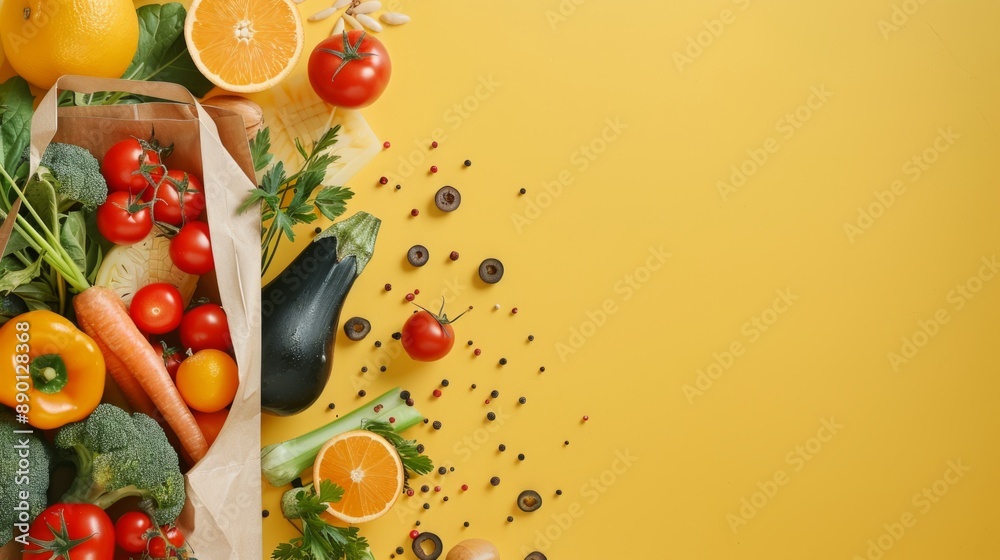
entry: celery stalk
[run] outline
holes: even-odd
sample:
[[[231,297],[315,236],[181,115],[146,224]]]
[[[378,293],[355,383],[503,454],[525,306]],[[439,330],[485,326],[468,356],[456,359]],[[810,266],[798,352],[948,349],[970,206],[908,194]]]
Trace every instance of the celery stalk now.
[[[281,486],[289,483],[306,470],[311,468],[319,451],[325,443],[336,436],[349,431],[362,429],[362,422],[374,420],[388,422],[389,416],[394,418],[393,429],[399,433],[423,421],[423,416],[415,407],[406,405],[399,397],[401,390],[398,386],[348,414],[314,430],[290,440],[264,447],[261,451],[262,472],[265,479],[273,486]]]

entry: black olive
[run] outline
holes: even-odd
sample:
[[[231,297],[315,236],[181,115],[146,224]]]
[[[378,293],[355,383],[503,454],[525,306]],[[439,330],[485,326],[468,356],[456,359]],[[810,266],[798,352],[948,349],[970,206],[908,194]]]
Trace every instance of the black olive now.
[[[437,208],[444,212],[451,212],[455,210],[460,206],[462,197],[459,191],[453,187],[449,186],[442,187],[436,192],[434,200]]]
[[[343,328],[348,338],[353,341],[359,341],[365,338],[371,330],[371,325],[369,321],[361,317],[352,317],[346,321]]]
[[[443,554],[443,544],[440,538],[435,534],[428,532],[421,532],[412,542],[412,549],[414,553],[419,560],[436,560]],[[430,541],[434,546],[433,550],[429,553],[425,551],[422,545],[423,541]]]
[[[519,495],[517,499],[517,505],[523,512],[533,512],[540,508],[542,504],[542,499],[538,492],[531,490],[524,490]]]
[[[429,253],[426,247],[419,245],[414,245],[409,250],[407,254],[407,259],[410,264],[416,267],[420,267],[426,264],[429,259]]]
[[[524,560],[547,560],[547,557],[542,553],[538,551],[533,551],[526,556]]]
[[[479,269],[479,276],[485,283],[494,284],[498,282],[502,279],[504,272],[504,266],[500,260],[493,258],[488,258],[481,262]]]

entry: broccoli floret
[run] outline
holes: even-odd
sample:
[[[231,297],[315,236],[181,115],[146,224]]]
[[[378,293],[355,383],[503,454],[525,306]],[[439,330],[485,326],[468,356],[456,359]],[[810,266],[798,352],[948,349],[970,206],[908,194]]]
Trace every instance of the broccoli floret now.
[[[62,498],[63,502],[92,503],[105,509],[124,497],[136,496],[140,498],[142,507],[150,512],[158,525],[169,524],[177,518],[186,500],[184,479],[179,468],[178,456],[168,441],[163,429],[149,416],[139,413],[129,414],[116,406],[104,403],[99,405],[88,419],[62,427],[55,438],[55,447],[76,465],[77,473],[71,488]]]
[[[88,210],[92,210],[106,201],[108,193],[107,183],[100,171],[100,162],[86,149],[76,145],[63,143],[51,143],[42,156],[35,180],[49,182],[56,193],[59,212],[64,212],[79,202]],[[22,157],[27,160],[27,150]]]
[[[12,413],[6,409],[0,409],[0,547],[13,539],[13,529],[16,527],[20,533],[26,533],[31,521],[47,507],[47,493],[50,477],[50,449],[45,441],[33,434],[15,434],[14,430],[22,430],[30,427],[17,424]]]

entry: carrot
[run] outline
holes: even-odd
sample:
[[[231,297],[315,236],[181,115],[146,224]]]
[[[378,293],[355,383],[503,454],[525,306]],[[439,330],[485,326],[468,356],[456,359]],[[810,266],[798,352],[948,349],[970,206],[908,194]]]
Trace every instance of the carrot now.
[[[151,398],[143,390],[138,381],[121,361],[107,346],[102,339],[92,335],[96,344],[104,356],[106,368],[111,377],[119,388],[132,410],[136,412],[140,412],[156,419],[159,413]],[[89,334],[94,331],[87,317],[78,316],[77,321],[82,329]]]
[[[97,286],[85,289],[74,298],[74,308],[80,325],[102,348],[106,348],[105,359],[108,364],[118,362],[149,398],[179,438],[182,448],[195,463],[207,453],[208,444],[199,426],[172,381],[160,356],[135,326],[130,318],[123,302],[112,290]],[[134,385],[125,391],[135,391]]]

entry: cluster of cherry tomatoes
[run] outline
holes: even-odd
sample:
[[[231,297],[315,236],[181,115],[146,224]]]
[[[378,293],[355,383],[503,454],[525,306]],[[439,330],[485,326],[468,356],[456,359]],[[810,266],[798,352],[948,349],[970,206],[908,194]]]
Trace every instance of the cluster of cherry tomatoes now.
[[[113,144],[101,160],[101,172],[107,183],[109,191],[107,201],[98,208],[96,214],[98,231],[109,241],[118,245],[131,245],[144,239],[156,225],[166,234],[171,236],[170,251],[173,262],[179,269],[190,274],[204,275],[214,270],[208,224],[198,220],[206,206],[204,190],[201,180],[195,175],[179,169],[168,169],[161,160],[162,151],[157,146],[132,138]]]

